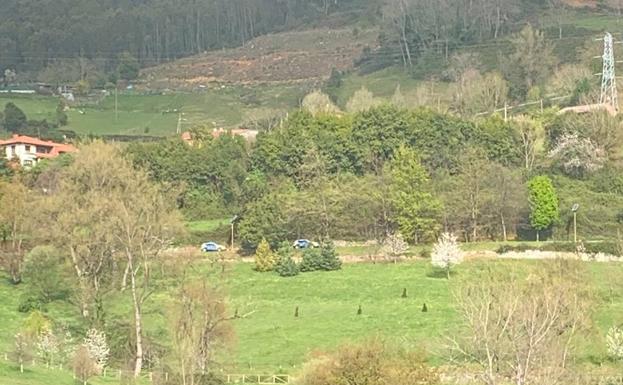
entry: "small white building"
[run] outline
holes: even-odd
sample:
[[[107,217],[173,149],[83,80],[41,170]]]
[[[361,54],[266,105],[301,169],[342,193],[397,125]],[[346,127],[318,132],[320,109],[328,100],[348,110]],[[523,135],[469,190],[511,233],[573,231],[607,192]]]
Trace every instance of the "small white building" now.
[[[42,159],[54,158],[61,154],[66,153],[75,152],[76,148],[72,145],[57,143],[27,136],[19,135],[14,135],[9,139],[4,141],[0,140],[0,147],[3,151],[6,159],[10,161],[17,160],[22,167],[32,167]]]

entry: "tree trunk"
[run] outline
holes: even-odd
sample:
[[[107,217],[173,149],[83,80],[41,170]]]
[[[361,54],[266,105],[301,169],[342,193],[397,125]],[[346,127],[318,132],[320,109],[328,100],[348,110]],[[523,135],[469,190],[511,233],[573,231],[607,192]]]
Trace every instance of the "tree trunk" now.
[[[142,334],[142,327],[141,304],[138,295],[136,285],[136,270],[134,270],[131,259],[130,259],[129,263],[131,271],[130,277],[131,279],[131,286],[133,303],[134,307],[135,317],[135,326],[136,348],[136,358],[134,372],[134,376],[135,378],[139,376],[141,372],[143,359]]]
[[[507,231],[506,227],[505,220],[503,213],[500,214],[502,230],[503,234],[503,239],[506,243],[507,239]]]

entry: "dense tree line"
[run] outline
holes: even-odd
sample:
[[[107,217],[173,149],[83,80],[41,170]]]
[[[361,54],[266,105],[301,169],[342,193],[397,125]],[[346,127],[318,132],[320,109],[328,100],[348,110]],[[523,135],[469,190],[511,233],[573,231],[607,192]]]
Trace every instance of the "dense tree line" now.
[[[238,229],[244,247],[253,248],[265,237],[274,248],[285,239],[304,237],[319,239],[380,239],[398,231],[410,242],[428,242],[444,231],[455,232],[462,240],[507,239],[518,236],[529,238],[555,236],[563,239],[569,235],[569,209],[575,202],[582,205],[581,221],[592,234],[616,234],[617,213],[623,210],[616,159],[621,136],[616,133],[621,121],[603,114],[558,116],[547,110],[534,112],[505,121],[498,116],[469,120],[427,109],[408,110],[381,104],[353,114],[341,115],[300,111],[293,114],[279,127],[260,133],[255,143],[247,144],[240,139],[225,136],[189,146],[179,141],[134,145],[128,150],[137,164],[147,168],[154,179],[179,186],[178,204],[189,218],[215,218],[236,214],[243,217]],[[545,191],[544,201],[531,198],[543,195],[538,191]]]
[[[358,2],[351,0],[195,0],[149,0],[131,1],[127,0],[83,1],[79,0],[45,1],[4,0],[0,4],[3,16],[0,22],[0,73],[4,73],[5,69],[13,69],[20,73],[70,65],[69,60],[79,66],[82,73],[98,69],[107,73],[116,69],[121,53],[127,52],[144,64],[154,64],[213,49],[241,45],[256,36],[289,28],[324,17],[331,12],[352,8]]]

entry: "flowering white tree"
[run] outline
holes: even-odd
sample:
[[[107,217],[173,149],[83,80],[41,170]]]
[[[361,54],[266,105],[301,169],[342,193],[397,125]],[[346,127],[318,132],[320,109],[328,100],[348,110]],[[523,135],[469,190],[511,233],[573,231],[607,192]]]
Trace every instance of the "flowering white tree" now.
[[[383,243],[383,253],[390,256],[394,259],[398,258],[405,255],[409,248],[407,243],[400,232],[392,233],[387,236]]]
[[[88,351],[90,356],[101,370],[106,366],[108,358],[110,351],[106,338],[105,333],[99,331],[95,329],[88,330],[86,338],[84,340],[84,345]]]
[[[608,353],[612,358],[618,359],[623,359],[623,330],[616,326],[610,327],[610,329],[606,337],[606,341],[607,345]]]
[[[450,277],[450,269],[463,261],[463,252],[460,248],[455,235],[451,233],[443,233],[439,238],[433,249],[433,252],[431,256],[431,262],[433,266],[444,269],[446,272],[448,280]]]
[[[598,170],[602,168],[607,159],[606,152],[589,138],[581,138],[576,134],[566,133],[559,138],[554,148],[549,152],[548,157],[556,161],[567,174],[574,176],[580,176]]]
[[[52,365],[55,357],[59,352],[59,342],[56,336],[51,329],[45,328],[38,336],[36,344],[37,354],[46,364],[46,366]]]

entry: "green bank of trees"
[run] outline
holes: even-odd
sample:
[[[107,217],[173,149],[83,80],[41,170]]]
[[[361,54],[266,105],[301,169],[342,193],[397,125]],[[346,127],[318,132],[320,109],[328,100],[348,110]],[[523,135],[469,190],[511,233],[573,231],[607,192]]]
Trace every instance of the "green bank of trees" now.
[[[616,215],[623,210],[615,160],[620,138],[614,131],[620,124],[619,119],[596,114],[582,117],[571,115],[557,116],[548,111],[513,118],[506,122],[498,116],[469,120],[427,109],[407,110],[382,104],[353,114],[336,115],[296,112],[280,127],[259,134],[255,142],[249,143],[227,136],[192,146],[176,141],[132,145],[128,151],[135,163],[147,169],[155,180],[177,186],[177,203],[188,218],[216,218],[236,214],[241,216],[237,237],[245,249],[254,250],[264,237],[275,251],[283,240],[296,238],[382,240],[389,234],[399,232],[412,243],[433,241],[444,231],[455,233],[462,240],[511,239],[517,237],[536,240],[537,235],[567,239],[568,210],[577,199],[585,210],[580,217],[580,227],[585,223],[588,234],[608,237],[616,235]],[[599,163],[582,169],[563,167],[567,164],[584,164],[587,140],[603,155]],[[537,200],[535,180],[536,175],[548,175],[552,181],[547,190],[550,198],[546,205]],[[570,142],[570,134],[579,139]],[[560,214],[551,212],[555,206]],[[565,152],[556,151],[563,145]]]

